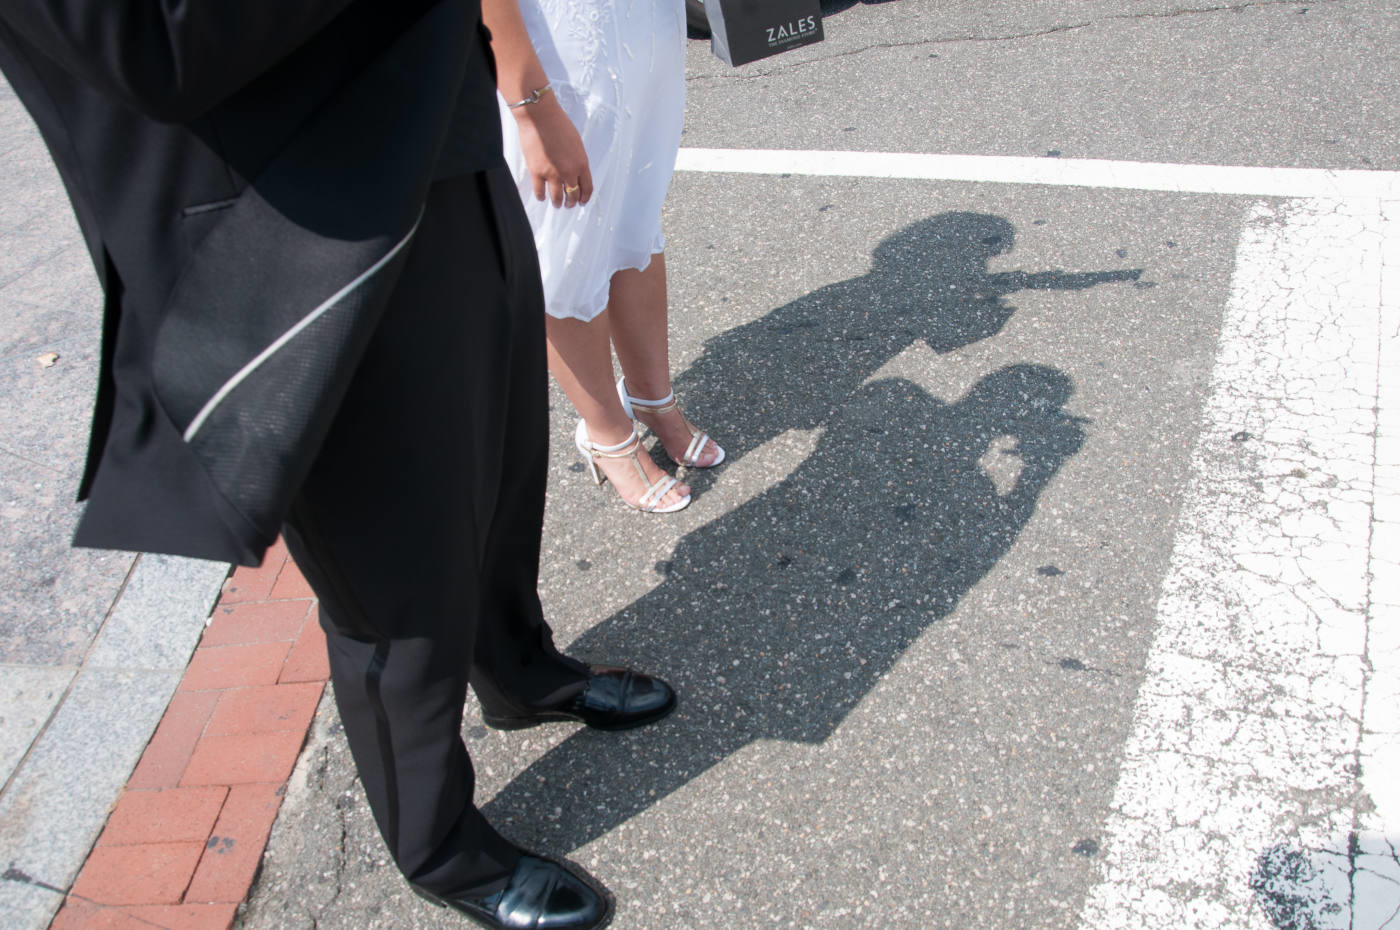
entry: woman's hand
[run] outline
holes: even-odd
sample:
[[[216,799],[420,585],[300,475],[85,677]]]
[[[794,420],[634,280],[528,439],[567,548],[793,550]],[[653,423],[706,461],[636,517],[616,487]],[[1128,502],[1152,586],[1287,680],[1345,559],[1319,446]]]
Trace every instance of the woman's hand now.
[[[536,102],[511,109],[518,125],[521,148],[532,180],[536,199],[545,200],[547,196],[555,207],[569,207],[586,204],[592,196],[593,185],[586,152],[577,129],[551,92]]]
[[[482,0],[482,20],[492,34],[492,47],[497,63],[498,89],[507,101],[518,126],[521,146],[537,200],[548,198],[557,208],[586,204],[594,191],[587,155],[577,129],[561,107],[553,92],[545,92],[547,78],[532,44],[516,0]]]

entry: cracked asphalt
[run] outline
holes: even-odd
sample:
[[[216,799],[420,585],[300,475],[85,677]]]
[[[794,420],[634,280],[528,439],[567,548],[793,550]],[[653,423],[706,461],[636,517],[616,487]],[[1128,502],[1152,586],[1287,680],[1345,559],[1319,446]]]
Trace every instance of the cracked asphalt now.
[[[509,836],[587,866],[618,896],[617,928],[1351,928],[1400,926],[1400,810],[1388,781],[1397,759],[1397,591],[1400,396],[1400,204],[1016,184],[680,172],[667,205],[673,372],[687,410],[730,454],[717,472],[691,474],[695,504],[667,518],[635,514],[592,484],[572,455],[570,408],[557,390],[541,593],[560,642],[583,659],[629,662],[669,677],[683,698],[672,718],[634,733],[599,734],[560,724],[517,733],[488,732],[470,703],[463,734],[478,769],[477,801]],[[826,42],[732,71],[691,41],[685,147],[931,153],[1377,171],[1400,171],[1400,13],[1391,2],[1012,2],[826,2]],[[249,929],[455,927],[457,922],[413,896],[385,857],[328,698],[320,710],[239,926]]]

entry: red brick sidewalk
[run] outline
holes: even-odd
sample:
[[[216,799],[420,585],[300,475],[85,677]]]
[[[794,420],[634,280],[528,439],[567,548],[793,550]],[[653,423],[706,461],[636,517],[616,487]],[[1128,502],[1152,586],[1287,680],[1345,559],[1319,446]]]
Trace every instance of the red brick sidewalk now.
[[[208,626],[163,717],[50,930],[151,930],[152,926],[182,930],[227,930],[253,881],[285,789],[328,677],[324,636],[317,624],[312,593],[279,541],[258,569],[239,568],[228,580]]]

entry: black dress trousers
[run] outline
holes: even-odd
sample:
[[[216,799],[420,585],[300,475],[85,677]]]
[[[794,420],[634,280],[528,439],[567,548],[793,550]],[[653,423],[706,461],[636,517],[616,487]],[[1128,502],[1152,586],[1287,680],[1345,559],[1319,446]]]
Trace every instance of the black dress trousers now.
[[[328,640],[333,688],[354,758],[379,829],[406,878],[433,891],[495,890],[511,872],[520,853],[485,821],[473,803],[473,770],[459,731],[468,681],[485,707],[499,714],[548,705],[582,691],[588,670],[556,651],[536,591],[547,457],[547,407],[543,301],[533,240],[512,180],[503,166],[435,183],[393,296],[285,527],[289,548],[317,595]]]

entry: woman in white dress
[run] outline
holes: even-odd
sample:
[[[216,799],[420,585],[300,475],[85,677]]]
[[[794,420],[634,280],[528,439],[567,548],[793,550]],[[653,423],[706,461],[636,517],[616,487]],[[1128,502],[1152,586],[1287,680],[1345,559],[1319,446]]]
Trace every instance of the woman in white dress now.
[[[684,467],[712,467],[724,460],[723,449],[686,419],[670,391],[666,279],[660,216],[679,145],[684,109],[684,8],[682,0],[483,0],[483,18],[492,32],[502,104],[506,157],[515,173],[536,238],[546,299],[549,368],[579,413],[576,442],[596,483],[609,479],[628,506],[652,512],[674,512],[690,503],[689,488],[666,474],[642,448],[637,422],[653,430],[671,459]],[[613,384],[613,350],[624,375]]]

